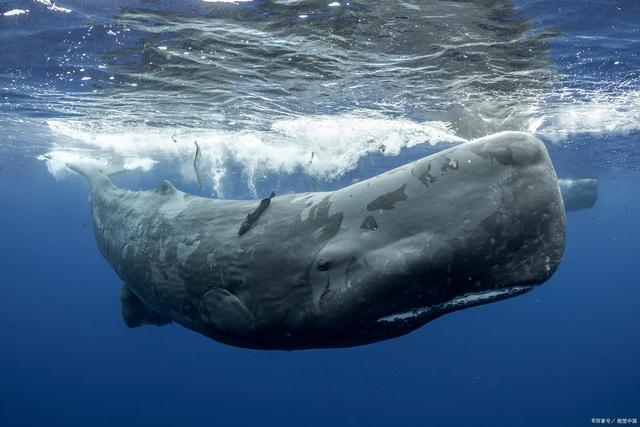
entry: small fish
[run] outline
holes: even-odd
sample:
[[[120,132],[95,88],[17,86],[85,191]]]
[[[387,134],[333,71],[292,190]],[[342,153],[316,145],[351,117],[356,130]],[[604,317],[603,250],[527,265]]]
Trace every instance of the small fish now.
[[[268,198],[262,199],[258,207],[254,212],[247,214],[246,220],[242,223],[240,228],[238,232],[238,236],[242,236],[244,234],[256,223],[258,219],[267,208],[270,204],[272,198],[276,196],[275,191],[272,191]]]
[[[194,157],[193,166],[196,177],[196,178],[198,185],[198,191],[201,192],[202,188],[202,178],[200,170],[201,151],[198,143],[194,139],[194,143],[196,147],[196,152]]]

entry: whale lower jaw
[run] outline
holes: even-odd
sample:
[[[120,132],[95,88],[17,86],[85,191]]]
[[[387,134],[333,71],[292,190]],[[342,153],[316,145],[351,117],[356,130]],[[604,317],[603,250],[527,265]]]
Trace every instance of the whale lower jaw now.
[[[491,290],[475,293],[469,293],[455,298],[449,301],[435,305],[416,308],[405,312],[397,313],[382,317],[377,320],[379,322],[395,322],[415,320],[427,315],[443,314],[457,310],[500,300],[523,294],[534,288],[534,286],[522,286],[503,289]]]

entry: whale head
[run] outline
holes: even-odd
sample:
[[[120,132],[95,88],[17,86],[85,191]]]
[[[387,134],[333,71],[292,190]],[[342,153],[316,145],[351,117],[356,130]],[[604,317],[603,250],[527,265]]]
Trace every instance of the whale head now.
[[[316,309],[322,313],[330,312],[335,320],[359,319],[363,335],[380,334],[398,335],[400,331],[409,331],[445,313],[525,293],[549,278],[559,265],[565,243],[565,221],[563,204],[555,173],[544,144],[533,136],[518,132],[505,132],[454,147],[337,192],[332,199],[332,210],[343,213],[341,228],[317,255],[310,275]],[[360,316],[352,316],[355,309]]]

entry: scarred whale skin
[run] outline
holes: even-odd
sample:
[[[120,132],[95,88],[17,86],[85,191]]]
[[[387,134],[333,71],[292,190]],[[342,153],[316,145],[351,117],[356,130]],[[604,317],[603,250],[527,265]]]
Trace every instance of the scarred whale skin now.
[[[99,169],[80,165],[69,166],[89,179],[93,228],[99,250],[126,285],[123,289],[123,314],[129,326],[172,321],[221,342],[237,346],[264,349],[294,349],[351,346],[365,344],[403,335],[442,315],[455,310],[524,293],[552,276],[560,261],[565,243],[565,213],[555,173],[544,145],[532,135],[516,132],[505,132],[462,144],[334,192],[291,194],[273,197],[249,229],[241,235],[237,232],[259,205],[259,201],[216,200],[185,194],[166,181],[153,191],[132,192],[115,187]]]

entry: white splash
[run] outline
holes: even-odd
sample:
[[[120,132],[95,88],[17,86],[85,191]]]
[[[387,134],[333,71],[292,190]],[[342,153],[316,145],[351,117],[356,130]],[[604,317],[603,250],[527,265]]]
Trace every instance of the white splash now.
[[[73,156],[93,157],[101,161],[129,169],[138,168],[149,170],[155,163],[177,164],[184,179],[193,180],[194,141],[198,142],[201,152],[200,165],[218,195],[223,196],[223,180],[231,164],[240,166],[250,189],[255,193],[255,183],[261,176],[271,173],[289,174],[300,171],[317,179],[332,180],[355,168],[362,157],[372,153],[397,156],[403,148],[423,144],[434,145],[443,142],[465,142],[451,134],[444,122],[417,123],[400,119],[368,118],[351,115],[338,116],[316,116],[276,121],[266,132],[211,129],[194,130],[158,128],[141,125],[136,126],[105,123],[89,123],[77,120],[51,120],[47,122],[57,145],[41,159],[46,160],[50,172],[57,177],[65,176],[65,164]]]
[[[3,16],[9,17],[12,16],[18,16],[24,14],[28,14],[30,10],[26,9],[13,9],[3,13]]]
[[[68,13],[72,12],[72,10],[64,7],[61,7],[55,4],[50,0],[33,0],[36,2],[46,6],[47,8],[48,9],[52,11],[64,13]]]
[[[144,158],[137,158],[125,157],[115,162],[107,156],[96,153],[81,151],[76,151],[61,149],[57,149],[45,154],[37,157],[38,160],[45,161],[49,172],[58,180],[67,177],[71,172],[67,167],[68,164],[88,164],[96,166],[108,174],[119,172],[123,170],[136,170],[149,171],[155,165],[156,161],[152,159]]]
[[[552,102],[545,106],[546,110],[540,110],[529,122],[526,130],[554,142],[565,141],[574,136],[608,134],[628,134],[640,130],[640,90],[632,90],[617,94],[601,91],[597,91],[581,94],[569,94],[561,101]]]
[[[57,177],[65,176],[65,159],[73,155],[92,157],[119,168],[149,170],[156,164],[175,167],[186,181],[194,181],[193,161],[195,140],[201,148],[200,171],[219,197],[224,197],[224,182],[230,170],[240,169],[249,189],[256,195],[256,183],[270,175],[302,173],[317,180],[333,180],[356,168],[362,158],[374,153],[395,156],[403,149],[422,144],[436,145],[443,142],[458,143],[466,141],[454,135],[447,122],[417,122],[374,115],[370,112],[357,111],[336,116],[320,115],[278,120],[264,131],[248,130],[161,128],[142,125],[128,125],[109,121],[53,120],[47,122],[56,145],[42,158],[47,161],[49,170]],[[587,134],[623,134],[640,131],[640,91],[632,90],[615,95],[609,92],[569,93],[560,96],[561,100],[550,100],[524,110],[525,121],[521,121],[518,127],[553,142],[570,140],[573,136]]]

